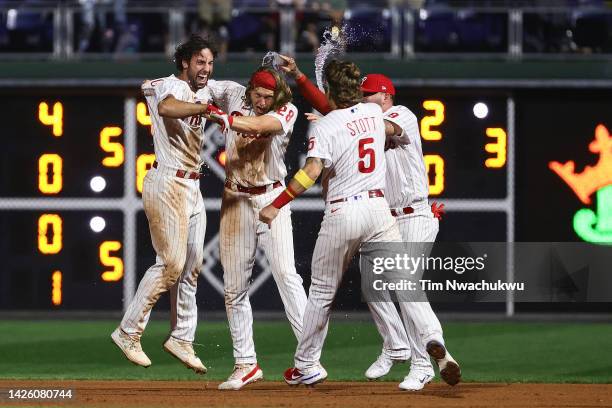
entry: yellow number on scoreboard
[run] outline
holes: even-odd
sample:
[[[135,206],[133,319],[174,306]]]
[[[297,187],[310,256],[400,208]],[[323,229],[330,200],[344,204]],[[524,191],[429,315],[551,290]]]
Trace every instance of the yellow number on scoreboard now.
[[[52,298],[51,298],[53,306],[59,306],[62,302],[62,271],[54,271],[52,275]]]
[[[424,158],[425,164],[429,180],[429,171],[431,166],[433,166],[434,172],[434,182],[429,185],[429,195],[437,195],[441,194],[444,190],[445,186],[445,177],[444,172],[445,164],[444,160],[441,156],[437,155],[425,155]]]
[[[422,117],[420,130],[422,139],[431,141],[442,140],[442,134],[440,131],[430,129],[434,126],[437,126],[443,123],[445,119],[445,106],[440,100],[425,100],[422,105],[426,110],[433,111],[433,115]]]
[[[124,163],[124,148],[122,144],[118,142],[110,142],[111,138],[117,137],[122,134],[122,130],[120,127],[108,126],[109,127],[104,127],[100,133],[100,146],[104,152],[112,153],[112,155],[106,157],[102,160],[102,164],[107,167],[117,167]]]
[[[137,183],[136,187],[138,192],[142,193],[143,187],[144,178],[147,172],[151,167],[155,159],[155,154],[142,154],[138,156],[136,164],[136,183]]]
[[[44,194],[57,194],[63,189],[63,179],[62,175],[63,161],[60,155],[49,153],[47,153],[40,156],[38,165],[39,175],[38,188]],[[51,168],[51,173],[49,176],[49,165]]]
[[[140,124],[145,126],[149,126],[152,124],[150,115],[148,115],[147,110],[147,105],[143,102],[138,102],[136,109],[137,120]]]
[[[38,248],[41,253],[46,254],[56,254],[60,252],[63,246],[62,229],[62,218],[57,214],[43,214],[39,217],[38,224]],[[48,240],[49,228],[51,228],[50,237]]]
[[[61,102],[55,102],[53,106],[52,114],[49,114],[49,105],[45,102],[40,102],[38,109],[38,118],[41,123],[48,126],[52,126],[52,132],[55,137],[60,137],[63,133],[63,106]]]
[[[504,166],[506,162],[507,152],[507,136],[505,131],[501,128],[486,128],[486,136],[497,139],[494,143],[487,143],[485,146],[485,150],[490,153],[496,153],[495,157],[485,159],[485,166],[489,168],[500,168]]]
[[[116,256],[111,256],[111,252],[117,251],[121,249],[121,243],[118,241],[104,241],[99,248],[99,256],[101,264],[113,268],[102,273],[102,280],[108,282],[118,281],[124,276],[124,267],[122,259]]]

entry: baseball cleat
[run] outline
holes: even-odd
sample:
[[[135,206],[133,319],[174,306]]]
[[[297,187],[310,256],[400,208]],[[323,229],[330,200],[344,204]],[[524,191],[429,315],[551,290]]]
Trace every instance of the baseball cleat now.
[[[416,370],[411,370],[409,373],[399,385],[399,389],[410,391],[418,391],[423,389],[425,385],[432,381],[434,379],[434,375],[435,374]]]
[[[376,361],[367,369],[364,376],[370,380],[374,380],[384,376],[388,374],[390,370],[393,365],[398,363],[405,362],[405,360],[393,359],[389,357],[382,352],[378,357]]]
[[[235,364],[233,372],[228,379],[228,380],[222,383],[218,387],[219,390],[238,390],[246,385],[263,379],[263,373],[258,364]]]
[[[292,367],[287,369],[284,373],[284,378],[285,382],[289,385],[295,386],[301,384],[311,386],[324,381],[327,377],[327,373],[325,369],[319,364],[311,368],[304,370],[300,370],[296,368]]]
[[[119,327],[110,335],[113,342],[124,354],[128,360],[135,364],[146,368],[151,365],[151,361],[143,351],[138,336],[130,336]]]
[[[198,374],[206,374],[207,369],[196,355],[191,342],[186,342],[170,336],[163,345],[164,350],[182,362],[187,368],[191,369]]]
[[[443,344],[434,340],[427,343],[426,348],[429,355],[434,358],[439,368],[441,378],[449,385],[453,386],[460,382],[461,378],[461,372],[459,364],[454,360]]]

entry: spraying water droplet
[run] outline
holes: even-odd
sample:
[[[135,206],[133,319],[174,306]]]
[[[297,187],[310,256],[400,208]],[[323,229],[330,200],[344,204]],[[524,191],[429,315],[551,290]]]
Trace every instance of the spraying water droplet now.
[[[334,26],[330,29],[326,29],[323,34],[323,40],[317,51],[315,58],[315,75],[318,88],[322,91],[324,90],[323,81],[323,70],[327,63],[333,59],[339,58],[345,51],[349,36],[346,35],[346,25],[341,28]]]

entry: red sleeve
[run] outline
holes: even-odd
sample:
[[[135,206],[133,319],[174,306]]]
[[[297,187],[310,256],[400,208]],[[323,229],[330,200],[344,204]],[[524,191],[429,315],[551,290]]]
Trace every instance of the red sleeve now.
[[[326,97],[324,93],[319,90],[308,78],[305,74],[296,79],[296,82],[301,93],[304,97],[313,107],[324,115],[330,112],[331,108],[329,102]]]

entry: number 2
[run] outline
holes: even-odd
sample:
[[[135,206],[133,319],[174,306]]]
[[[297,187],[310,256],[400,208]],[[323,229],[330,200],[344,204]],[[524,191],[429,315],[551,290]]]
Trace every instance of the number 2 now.
[[[371,136],[367,138],[361,139],[359,141],[359,158],[363,160],[358,161],[358,168],[361,173],[370,173],[374,171],[376,164],[375,157],[375,153],[374,149],[370,147],[366,149],[366,145],[374,142],[374,140]],[[369,158],[367,166],[365,159],[367,155]]]
[[[276,112],[277,113],[282,116],[283,116],[286,111],[287,111],[287,105],[283,105],[283,106],[279,108]],[[294,115],[296,113],[292,110],[289,110],[289,111],[285,117],[286,122],[289,122]]]

